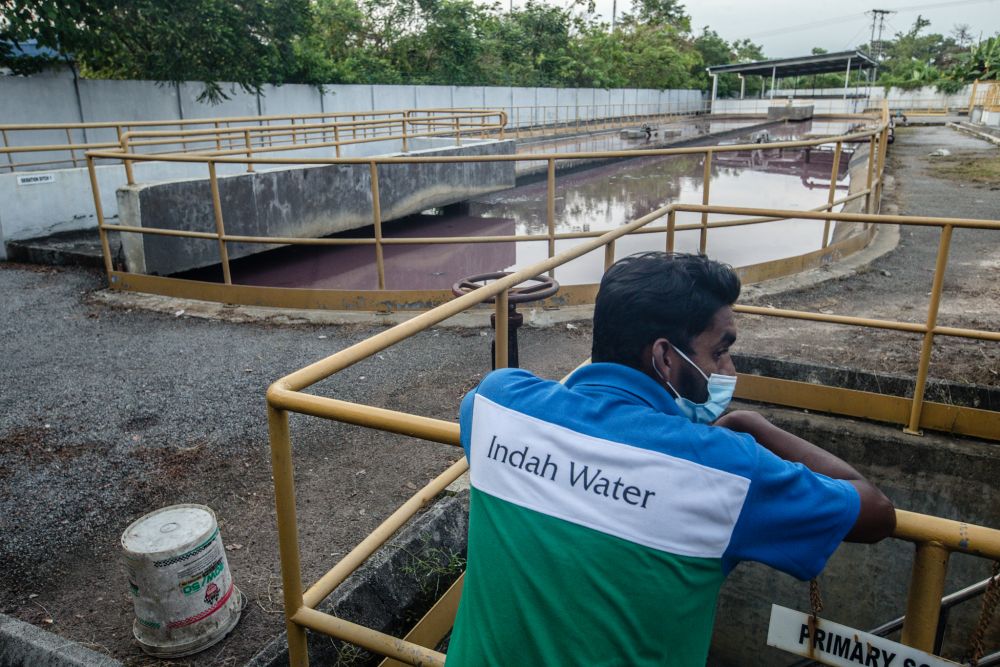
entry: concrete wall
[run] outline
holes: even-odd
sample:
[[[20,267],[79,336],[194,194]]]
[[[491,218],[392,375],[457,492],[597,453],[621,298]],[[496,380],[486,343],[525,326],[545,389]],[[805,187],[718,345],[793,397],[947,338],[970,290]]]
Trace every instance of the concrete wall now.
[[[218,179],[226,233],[233,235],[319,237],[372,224],[372,198],[368,165],[341,164],[277,169],[232,175]],[[379,168],[379,192],[383,220],[393,220],[430,208],[464,201],[468,198],[513,187],[515,178],[514,162],[482,162],[465,164],[384,165]],[[201,178],[125,186],[118,190],[118,208],[122,222],[128,225],[215,233],[214,212],[208,179]],[[217,241],[124,233],[123,244],[128,270],[141,273],[168,274],[219,263],[220,256]],[[484,141],[455,147],[414,150],[409,154],[456,155],[514,154],[514,141]],[[231,243],[227,245],[230,259],[247,256],[275,246]]]
[[[770,106],[785,106],[786,99],[746,99],[742,100],[724,99],[717,99],[712,106],[712,113],[718,115],[743,114],[766,115]],[[798,98],[794,101],[798,105],[813,105],[815,114],[850,114],[863,112],[869,104],[868,100],[858,99],[811,99]]]
[[[955,94],[941,93],[931,86],[910,90],[891,88],[887,90],[883,86],[861,87],[848,87],[848,95],[866,97],[876,100],[888,99],[892,108],[908,108],[949,106],[949,108],[964,109],[968,107],[972,86],[968,85]],[[827,97],[841,97],[844,92],[843,87],[813,89],[809,88],[779,88],[774,91],[774,97],[784,99],[790,96],[801,98],[808,98],[817,95]]]
[[[570,121],[575,119],[635,113],[640,96],[646,106],[641,111],[687,113],[700,110],[701,92],[694,90],[658,91],[490,87],[350,85],[326,85],[323,90],[307,85],[264,86],[261,96],[245,92],[234,84],[221,84],[229,98],[216,106],[197,99],[204,89],[201,83],[164,84],[146,81],[78,80],[66,76],[0,77],[0,123],[9,124],[198,119],[268,115],[328,113],[439,107],[476,107],[499,108],[507,111],[509,127]],[[2,242],[95,227],[95,214],[82,152],[77,151],[78,168],[64,168],[65,164],[32,166],[24,169],[54,174],[54,182],[28,186],[18,185],[16,175],[2,168],[7,160],[0,155],[0,261],[6,257]],[[116,131],[110,127],[70,131],[56,130],[7,132],[11,146],[117,141]],[[200,177],[204,170],[202,165],[136,164],[137,180],[152,180]],[[126,182],[122,166],[99,167],[105,219],[112,220],[118,215],[116,199],[107,195]],[[400,151],[398,144],[374,143],[345,148],[344,155],[365,156]],[[19,154],[16,161],[41,162],[70,159],[68,151]],[[240,169],[220,167],[220,173],[236,173]],[[159,150],[181,149],[166,145]],[[312,157],[312,151],[295,154]],[[527,109],[543,105],[546,109]]]
[[[777,409],[755,407],[775,423],[846,460],[881,488],[898,508],[993,527],[1000,523],[1000,488],[995,483],[1000,470],[1000,455],[995,444],[926,433],[923,437],[908,436],[893,427]],[[910,543],[889,539],[876,545],[844,544],[838,549],[818,578],[824,605],[821,617],[865,631],[903,615],[914,549]],[[809,584],[756,563],[743,563],[733,572],[723,587],[719,603],[710,664],[720,667],[761,667],[792,664],[794,656],[765,646],[771,603],[809,612]],[[945,642],[946,654],[955,656],[968,646],[969,633],[976,622],[982,599],[978,598],[952,610]],[[950,560],[945,594],[989,577],[990,562],[956,553]],[[810,366],[803,369],[815,383],[831,370]],[[995,633],[986,646],[997,646]]]
[[[991,111],[981,110],[978,121],[984,125],[995,127],[1000,127],[1000,112],[996,111]]]

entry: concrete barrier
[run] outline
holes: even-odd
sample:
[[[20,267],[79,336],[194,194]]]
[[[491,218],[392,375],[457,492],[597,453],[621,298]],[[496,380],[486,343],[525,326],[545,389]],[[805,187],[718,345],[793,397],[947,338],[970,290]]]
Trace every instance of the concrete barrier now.
[[[373,224],[369,165],[341,164],[275,169],[219,177],[219,188],[226,234],[237,235],[303,237],[320,237]],[[431,208],[464,201],[472,197],[513,187],[515,180],[514,162],[480,162],[461,164],[382,165],[379,169],[380,201],[383,221],[393,220]],[[119,220],[126,225],[213,233],[216,229],[209,179],[199,178],[122,186],[118,191]],[[123,251],[129,272],[167,275],[220,262],[218,243],[212,240],[123,233]],[[409,155],[490,155],[514,153],[514,141],[482,141],[457,147],[420,149],[416,139]],[[230,243],[227,248],[231,260],[276,247],[271,245]],[[426,146],[442,140],[424,139]]]
[[[122,663],[114,659],[86,648],[77,643],[0,613],[0,667],[121,667]]]

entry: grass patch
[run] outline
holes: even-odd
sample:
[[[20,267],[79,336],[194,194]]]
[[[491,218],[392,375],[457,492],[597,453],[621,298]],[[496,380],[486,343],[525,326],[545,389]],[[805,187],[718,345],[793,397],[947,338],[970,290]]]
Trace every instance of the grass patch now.
[[[934,174],[941,177],[968,182],[1000,186],[1000,157],[965,156],[957,155],[956,156],[936,157],[932,158],[931,164]]]

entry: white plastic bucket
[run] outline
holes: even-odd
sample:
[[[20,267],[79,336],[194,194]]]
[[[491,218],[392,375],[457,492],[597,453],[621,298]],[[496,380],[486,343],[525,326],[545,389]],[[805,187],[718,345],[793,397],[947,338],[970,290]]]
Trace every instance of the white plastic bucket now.
[[[209,507],[192,504],[182,504],[159,509],[133,522],[123,533],[121,540],[125,554],[136,617],[132,632],[145,652],[160,657],[180,657],[198,652],[220,641],[239,621],[241,609],[241,595],[233,582],[215,515]]]

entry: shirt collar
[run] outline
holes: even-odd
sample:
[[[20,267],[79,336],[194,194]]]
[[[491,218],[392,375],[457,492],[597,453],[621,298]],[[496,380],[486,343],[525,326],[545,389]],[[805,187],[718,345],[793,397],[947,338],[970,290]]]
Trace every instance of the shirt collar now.
[[[681,415],[672,396],[661,386],[646,374],[627,366],[616,363],[590,363],[578,369],[566,380],[565,385],[571,389],[582,389],[586,387],[600,387],[602,392],[610,391],[623,395],[627,395],[661,412],[672,415]]]

